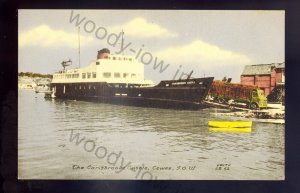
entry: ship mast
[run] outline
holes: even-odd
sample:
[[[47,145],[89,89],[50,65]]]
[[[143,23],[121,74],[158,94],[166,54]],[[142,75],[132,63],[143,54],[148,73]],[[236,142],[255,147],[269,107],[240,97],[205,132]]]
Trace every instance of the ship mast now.
[[[80,27],[78,27],[78,51],[79,65],[79,69],[80,67]]]
[[[124,33],[123,28],[121,33],[122,37],[121,42],[122,40],[121,45],[121,49],[123,47],[124,43],[124,38],[123,37]],[[122,55],[124,55],[124,52],[122,50]]]

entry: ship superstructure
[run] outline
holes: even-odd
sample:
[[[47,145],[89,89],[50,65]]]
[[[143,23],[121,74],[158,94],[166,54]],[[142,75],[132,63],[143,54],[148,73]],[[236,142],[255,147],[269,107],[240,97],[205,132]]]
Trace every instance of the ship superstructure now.
[[[52,83],[83,83],[102,82],[122,84],[150,85],[154,83],[150,80],[144,80],[144,65],[131,56],[119,55],[110,55],[109,50],[107,49],[103,49],[98,52],[97,59],[90,62],[90,63],[87,67],[60,71],[54,74]],[[64,61],[62,65],[67,67],[71,61]]]

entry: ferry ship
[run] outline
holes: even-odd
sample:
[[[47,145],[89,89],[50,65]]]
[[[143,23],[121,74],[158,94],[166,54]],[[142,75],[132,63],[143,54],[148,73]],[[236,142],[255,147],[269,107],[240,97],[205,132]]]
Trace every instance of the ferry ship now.
[[[98,52],[96,60],[91,61],[87,67],[66,70],[65,67],[71,65],[71,61],[66,61],[62,62],[63,70],[54,74],[50,87],[52,97],[63,99],[80,100],[90,101],[123,105],[128,105],[148,107],[163,108],[188,109],[197,109],[205,107],[203,102],[213,81],[213,77],[197,78],[190,78],[182,80],[164,80],[155,86],[152,81],[144,79],[144,65],[133,57],[125,55],[112,55],[106,47]]]

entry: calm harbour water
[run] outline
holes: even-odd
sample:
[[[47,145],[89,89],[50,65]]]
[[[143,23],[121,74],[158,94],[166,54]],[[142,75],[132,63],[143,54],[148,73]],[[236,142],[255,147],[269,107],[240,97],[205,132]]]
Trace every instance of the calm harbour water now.
[[[210,179],[239,180],[250,179],[263,180],[268,179],[277,180],[284,179],[284,125],[254,122],[251,133],[209,132],[207,124],[209,120],[236,119],[232,117],[215,117],[213,113],[222,111],[218,109],[206,109],[194,111],[131,107],[79,101],[51,99],[45,99],[42,94],[37,94],[29,90],[19,90],[18,103],[18,156],[19,178],[26,179],[147,179],[151,177],[159,179]],[[112,166],[113,161],[117,167],[131,162],[127,168],[120,172],[115,168],[107,168]],[[75,140],[71,141],[70,136],[73,130],[73,136],[80,134],[79,139],[84,138],[77,146]],[[134,170],[134,167],[144,167],[140,170]],[[104,156],[99,158],[95,154]],[[111,159],[107,160],[110,154]]]

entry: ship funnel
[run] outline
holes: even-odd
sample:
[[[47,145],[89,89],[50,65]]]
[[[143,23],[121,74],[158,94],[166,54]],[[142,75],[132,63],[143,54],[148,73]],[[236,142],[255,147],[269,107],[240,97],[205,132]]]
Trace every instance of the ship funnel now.
[[[97,59],[103,59],[108,58],[109,53],[110,55],[110,50],[106,48],[102,48],[104,49],[99,50],[97,55]]]

